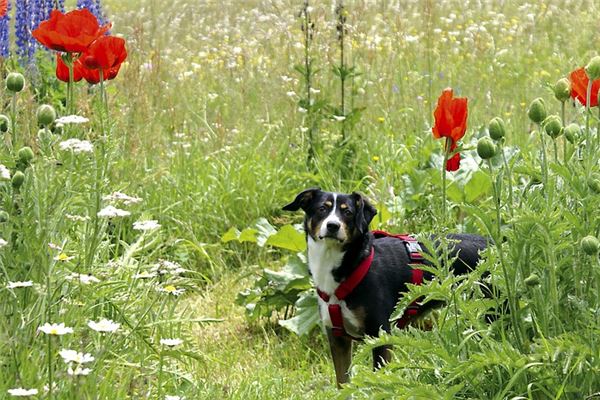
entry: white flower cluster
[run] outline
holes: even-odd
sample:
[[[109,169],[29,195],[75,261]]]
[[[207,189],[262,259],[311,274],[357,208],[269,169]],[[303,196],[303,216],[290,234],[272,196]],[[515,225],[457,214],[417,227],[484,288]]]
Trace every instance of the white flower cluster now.
[[[59,143],[59,148],[64,151],[71,151],[76,154],[81,153],[89,153],[93,152],[93,146],[91,142],[87,140],[82,140],[74,138],[69,139]]]

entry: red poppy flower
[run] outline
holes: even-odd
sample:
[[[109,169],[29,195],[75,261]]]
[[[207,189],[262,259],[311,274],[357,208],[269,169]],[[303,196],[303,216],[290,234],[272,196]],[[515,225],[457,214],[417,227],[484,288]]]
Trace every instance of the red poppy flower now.
[[[67,66],[64,62],[60,54],[57,53],[56,75],[58,79],[64,82],[69,82],[69,71]],[[79,82],[83,78],[82,71],[84,68],[79,58],[74,61],[73,70],[74,78],[74,82]]]
[[[81,71],[83,77],[88,83],[93,84],[98,84],[100,81],[100,69],[91,69],[87,68],[82,65]],[[114,79],[118,74],[119,71],[122,64],[117,64],[114,68],[106,69],[102,70],[104,74],[103,79],[105,81]]]
[[[589,81],[589,79],[583,67],[570,73],[569,77],[571,84],[571,97],[579,101],[582,105],[586,105],[587,88]],[[600,79],[593,81],[592,86],[590,102],[590,107],[594,107],[598,106],[598,92],[600,89]]]
[[[49,19],[40,23],[37,29],[33,30],[32,34],[41,44],[50,49],[63,52],[76,53],[84,52],[92,42],[107,32],[110,28],[111,24],[100,27],[97,19],[88,9],[72,10],[65,14],[57,10],[52,10]]]
[[[6,15],[8,8],[8,0],[0,0],[0,17],[4,17]]]
[[[466,123],[468,114],[467,103],[467,98],[453,98],[453,90],[450,88],[444,89],[438,100],[437,106],[434,112],[435,124],[432,129],[433,134],[436,139],[444,137],[450,139],[450,147],[445,151],[452,152],[457,148],[457,143],[464,135],[466,131]],[[447,161],[446,168],[449,172],[458,170],[460,162],[460,154],[457,153]]]
[[[108,70],[115,67],[123,62],[127,57],[127,51],[125,47],[125,40],[121,38],[112,36],[102,36],[92,43],[82,56],[81,58],[85,66],[90,69],[101,69]]]

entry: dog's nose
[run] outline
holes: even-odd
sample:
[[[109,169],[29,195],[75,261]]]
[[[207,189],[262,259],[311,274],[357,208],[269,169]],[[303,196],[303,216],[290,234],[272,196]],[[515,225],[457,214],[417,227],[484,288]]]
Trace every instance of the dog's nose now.
[[[340,224],[337,222],[328,222],[326,226],[329,233],[336,233],[338,232],[340,228]]]

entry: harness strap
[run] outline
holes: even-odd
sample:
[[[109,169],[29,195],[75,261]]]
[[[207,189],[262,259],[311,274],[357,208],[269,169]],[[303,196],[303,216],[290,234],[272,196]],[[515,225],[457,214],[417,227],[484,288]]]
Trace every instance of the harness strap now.
[[[374,247],[371,247],[371,251],[368,257],[364,259],[347,279],[342,282],[333,293],[338,300],[342,301],[356,288],[368,273],[374,257]],[[332,334],[337,337],[346,336],[357,339],[347,333],[344,327],[341,304],[330,304],[331,296],[327,293],[317,288],[317,292],[319,296],[324,302],[328,303],[328,310],[332,327]],[[415,264],[423,264],[422,250],[417,240],[410,235],[402,234],[392,234],[382,231],[373,231],[374,238],[391,237],[401,240],[406,247],[411,262]],[[418,315],[420,307],[418,303],[421,299],[417,299],[410,304],[403,315],[396,323],[399,328],[403,328],[408,325],[411,319]],[[423,281],[423,270],[412,268],[411,283],[417,285],[421,285]]]

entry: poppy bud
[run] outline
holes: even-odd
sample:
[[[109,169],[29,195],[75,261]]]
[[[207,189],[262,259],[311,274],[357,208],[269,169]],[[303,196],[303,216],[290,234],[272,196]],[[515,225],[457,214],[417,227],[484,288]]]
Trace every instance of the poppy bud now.
[[[544,130],[551,138],[556,139],[562,132],[563,128],[562,123],[560,117],[555,115],[551,115],[546,118],[543,123]]]
[[[531,102],[529,107],[528,114],[529,118],[535,123],[540,124],[546,118],[547,114],[545,103],[542,98],[537,98]]]
[[[600,56],[594,56],[586,66],[585,69],[587,75],[590,80],[592,81],[596,80],[600,78]]]
[[[47,126],[53,123],[56,118],[56,111],[51,105],[43,104],[38,109],[36,114],[37,116],[38,124],[43,126]]]
[[[600,194],[600,175],[596,174],[595,174],[589,178],[587,182],[588,186],[592,192],[597,193],[595,194]]]
[[[570,98],[571,91],[571,87],[570,82],[567,78],[563,78],[558,80],[554,86],[553,91],[554,89],[554,94],[556,99],[561,102],[564,102]]]
[[[526,278],[524,280],[525,285],[529,286],[530,287],[534,287],[540,284],[540,279],[538,275],[534,273],[532,274],[531,274]]]
[[[597,254],[600,248],[600,243],[596,237],[590,235],[585,237],[581,240],[581,246],[584,253],[591,256]]]
[[[2,210],[0,210],[0,223],[3,223],[8,221],[9,219],[9,215],[6,211]]]
[[[488,126],[488,130],[491,138],[497,141],[502,139],[505,135],[505,126],[504,122],[501,118],[497,117],[494,117],[490,122]]]
[[[34,154],[32,149],[30,147],[26,146],[20,149],[17,154],[19,159],[23,164],[28,165],[33,158],[34,158]]]
[[[16,171],[13,176],[12,179],[12,186],[16,189],[20,188],[22,185],[24,181],[25,177],[24,173],[21,171]]]
[[[7,132],[9,127],[9,123],[10,121],[8,117],[6,115],[0,114],[0,132],[3,133]]]
[[[484,137],[478,140],[477,147],[477,152],[480,157],[485,160],[493,157],[496,153],[497,149],[495,144],[489,137]]]
[[[572,123],[565,127],[564,130],[565,137],[570,143],[574,144],[576,143],[581,133],[580,127],[576,124]]]
[[[15,93],[19,92],[23,90],[25,84],[25,80],[23,75],[19,73],[12,72],[7,75],[6,80],[6,88],[10,91]]]

